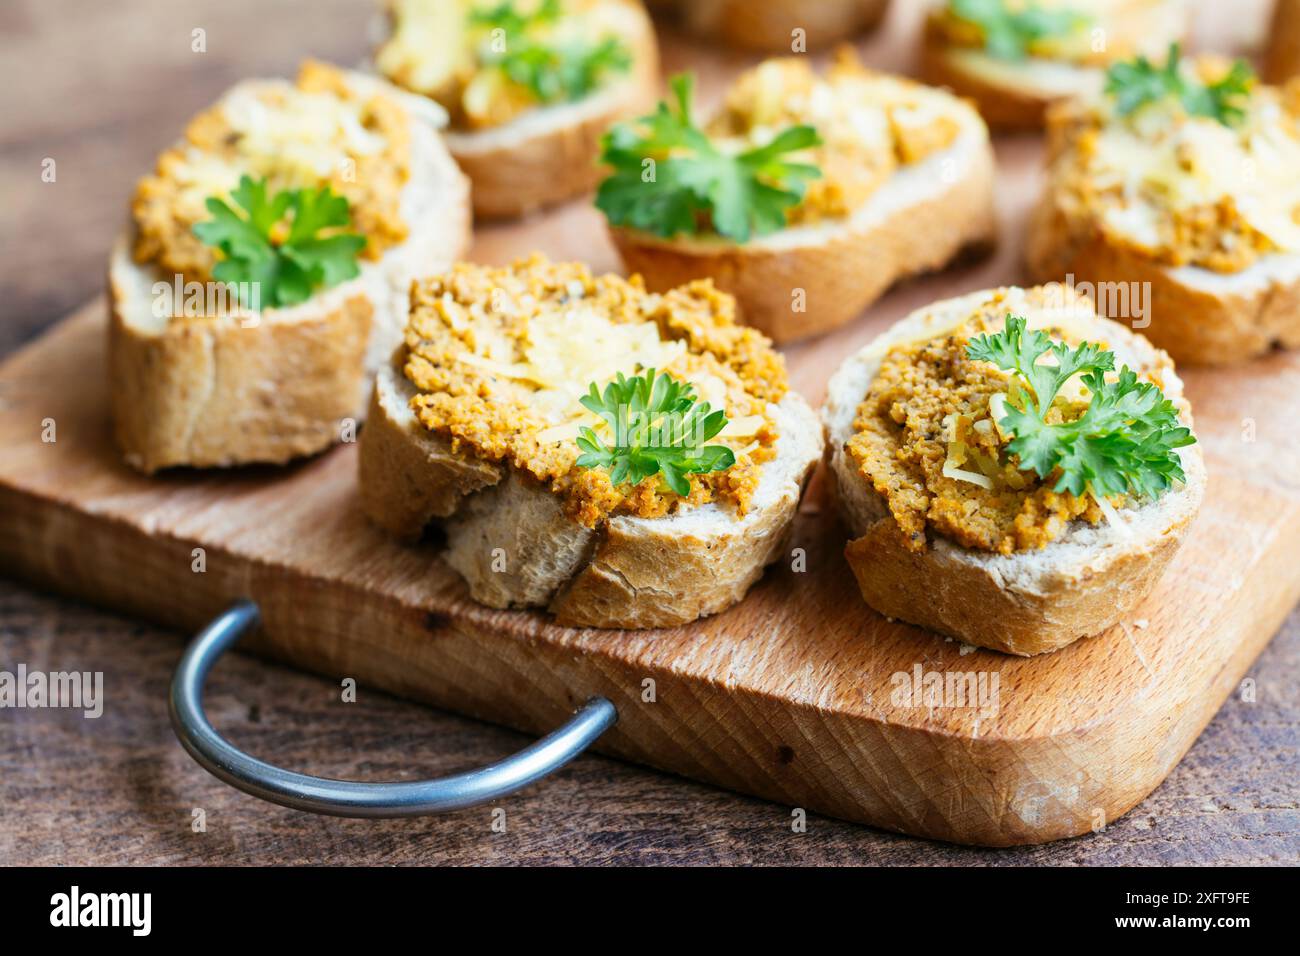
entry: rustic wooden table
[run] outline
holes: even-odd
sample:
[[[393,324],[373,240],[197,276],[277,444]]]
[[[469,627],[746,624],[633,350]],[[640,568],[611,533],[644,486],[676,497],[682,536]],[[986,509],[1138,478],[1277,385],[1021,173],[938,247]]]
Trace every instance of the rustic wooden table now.
[[[789,809],[595,756],[581,758],[551,780],[504,801],[504,833],[487,807],[435,818],[377,823],[322,818],[272,807],[224,786],[202,772],[178,746],[167,724],[164,693],[181,645],[177,635],[0,582],[0,669],[103,671],[106,705],[99,720],[60,710],[4,710],[0,719],[0,863],[370,863],[777,863],[1014,864],[1295,863],[1300,861],[1300,611],[1295,612],[1251,671],[1254,693],[1233,695],[1175,772],[1145,802],[1100,834],[1042,847],[994,851],[942,846],[814,816],[803,834],[792,832]],[[0,257],[0,354],[14,349],[101,289],[104,252],[122,221],[132,183],[188,116],[243,75],[290,73],[304,52],[350,64],[364,55],[370,0],[114,0],[10,0],[0,8],[0,189],[5,219]],[[209,706],[214,722],[250,752],[326,775],[410,780],[484,762],[521,746],[521,735],[390,698],[362,687],[355,703],[344,704],[334,683],[235,655],[220,665],[211,682]],[[1240,19],[1243,39],[1260,20],[1256,9]],[[42,182],[44,160],[55,160],[55,182]]]

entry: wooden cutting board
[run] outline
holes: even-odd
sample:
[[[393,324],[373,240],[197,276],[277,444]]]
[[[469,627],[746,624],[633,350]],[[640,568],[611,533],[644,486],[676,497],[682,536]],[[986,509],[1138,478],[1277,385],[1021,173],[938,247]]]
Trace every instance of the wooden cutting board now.
[[[1277,355],[1242,368],[1186,375],[1211,478],[1203,512],[1159,588],[1133,616],[1109,632],[1043,658],[1017,659],[968,647],[882,618],[864,606],[841,554],[846,535],[814,478],[791,545],[807,553],[803,571],[779,561],[741,605],[721,615],[672,631],[624,632],[559,629],[539,614],[489,611],[470,602],[459,579],[438,561],[436,545],[400,546],[366,524],[356,502],[354,446],[294,466],[143,478],[120,463],[110,441],[104,369],[104,306],[94,302],[0,366],[0,569],[42,586],[192,632],[238,596],[258,601],[265,623],[252,649],[295,665],[532,732],[549,730],[590,695],[605,695],[617,705],[620,722],[597,745],[601,751],[798,807],[919,835],[987,845],[1039,842],[1098,829],[1137,803],[1171,771],[1300,597],[1300,453],[1293,435],[1300,401],[1300,355]],[[834,366],[890,323],[926,301],[1019,279],[1021,222],[1039,187],[1040,145],[1032,136],[998,143],[1003,238],[997,256],[899,287],[850,328],[786,350],[794,384],[816,403]],[[555,258],[583,258],[599,269],[618,268],[597,213],[580,202],[523,224],[480,229],[471,258],[499,263],[538,247]],[[664,49],[670,68],[696,63],[709,92],[746,61],[675,42]],[[897,692],[929,678],[984,690],[973,706],[910,705]],[[901,68],[899,34],[915,25],[901,14],[865,49],[868,62]]]

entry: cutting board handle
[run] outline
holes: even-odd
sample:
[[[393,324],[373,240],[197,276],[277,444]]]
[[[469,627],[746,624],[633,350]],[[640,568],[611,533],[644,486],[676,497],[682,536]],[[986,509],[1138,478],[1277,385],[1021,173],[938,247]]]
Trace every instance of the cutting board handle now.
[[[242,791],[282,806],[336,816],[372,818],[414,816],[464,808],[495,800],[547,776],[581,753],[618,719],[616,709],[608,699],[592,697],[564,725],[510,757],[481,768],[433,780],[371,783],[330,779],[301,774],[268,764],[237,749],[213,729],[204,711],[201,698],[206,677],[221,655],[260,620],[257,604],[246,600],[237,602],[208,624],[189,644],[174,674],[168,699],[172,726],[187,752],[210,773]]]

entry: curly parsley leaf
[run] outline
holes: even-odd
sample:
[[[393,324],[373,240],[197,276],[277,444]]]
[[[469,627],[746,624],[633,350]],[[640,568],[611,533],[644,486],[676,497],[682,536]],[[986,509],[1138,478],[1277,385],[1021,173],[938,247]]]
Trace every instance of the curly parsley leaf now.
[[[949,9],[956,18],[978,27],[984,38],[985,51],[996,58],[1008,60],[1019,60],[1025,57],[1033,44],[1046,39],[1071,35],[1092,21],[1087,13],[1065,9],[1049,9],[1030,4],[1012,9],[1005,0],[951,0]]]
[[[1189,115],[1211,118],[1226,126],[1233,126],[1245,117],[1244,101],[1249,95],[1255,81],[1255,75],[1249,64],[1239,59],[1234,62],[1228,72],[1211,84],[1186,76],[1180,66],[1180,46],[1175,42],[1170,48],[1164,67],[1158,67],[1142,55],[1133,60],[1114,64],[1108,69],[1105,91],[1115,99],[1119,114],[1126,116],[1147,105],[1172,99],[1178,101]]]
[[[583,98],[599,87],[609,75],[629,71],[632,60],[629,50],[620,39],[609,35],[597,40],[561,36],[545,37],[538,34],[562,19],[559,0],[545,0],[531,12],[521,12],[514,0],[506,0],[496,6],[475,10],[470,14],[470,23],[493,32],[501,31],[480,46],[480,58],[485,65],[498,67],[508,79],[528,90],[541,103],[572,101]]]
[[[1185,477],[1176,449],[1196,442],[1189,429],[1180,424],[1177,409],[1153,383],[1139,381],[1135,372],[1124,366],[1115,381],[1107,381],[1106,373],[1114,370],[1115,355],[1093,343],[1084,343],[1076,348],[1054,341],[1041,330],[1028,331],[1026,319],[1008,314],[1003,331],[975,337],[966,347],[970,360],[990,362],[1001,370],[1017,373],[1027,391],[1006,404],[1006,413],[998,424],[1013,437],[1006,450],[1018,456],[1022,470],[1032,470],[1043,480],[1059,469],[1054,491],[1082,495],[1090,489],[1099,498],[1131,493],[1141,497],[1157,497]],[[1077,373],[1092,396],[1085,413],[1073,422],[1047,424],[1046,415],[1062,386]]]
[[[629,481],[632,485],[661,472],[665,482],[677,495],[686,496],[691,492],[687,474],[726,470],[735,463],[734,451],[723,445],[704,445],[728,424],[723,410],[711,410],[708,402],[697,402],[692,386],[651,369],[641,375],[628,378],[621,373],[601,391],[591,382],[588,394],[581,399],[582,405],[602,418],[610,430],[613,444],[608,446],[591,428],[583,427],[576,443],[584,453],[575,462],[579,468],[609,468],[611,482],[616,486]]]
[[[737,153],[723,152],[695,123],[692,117],[693,78],[683,73],[670,80],[673,102],[660,102],[656,111],[631,123],[618,124],[603,138],[601,160],[613,169],[598,190],[596,203],[612,225],[636,228],[665,238],[711,231],[737,242],[747,242],[751,236],[771,233],[785,227],[787,211],[803,199],[808,181],[822,175],[815,165],[790,161],[787,156],[822,143],[815,129],[807,124],[788,127],[766,144]]]
[[[230,195],[243,214],[218,197],[208,197],[206,207],[214,218],[195,224],[192,231],[201,241],[219,250],[223,257],[212,271],[216,280],[234,285],[246,306],[285,307],[305,301],[319,288],[332,286],[359,275],[357,257],[367,241],[363,235],[335,232],[327,236],[320,233],[350,225],[348,200],[332,192],[328,185],[318,189],[285,190],[268,197],[267,182],[244,175]],[[248,288],[256,289],[260,302],[249,301]],[[287,226],[281,225],[288,215]]]
[[[520,35],[535,27],[555,23],[560,19],[561,11],[560,0],[542,0],[532,12],[521,12],[515,0],[504,0],[494,6],[482,7],[472,10],[468,21],[473,25],[489,29],[501,29],[507,37]]]

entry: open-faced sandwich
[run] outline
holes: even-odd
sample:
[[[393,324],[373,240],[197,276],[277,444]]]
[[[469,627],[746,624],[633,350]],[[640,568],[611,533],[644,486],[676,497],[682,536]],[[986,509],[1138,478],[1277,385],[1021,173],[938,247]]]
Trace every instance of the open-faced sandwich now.
[[[433,98],[449,112],[448,148],[471,180],[475,214],[487,217],[514,216],[580,195],[597,184],[600,137],[615,120],[635,114],[653,102],[658,81],[658,55],[653,27],[639,0],[386,0],[389,34],[375,55],[375,65],[386,78],[403,88]]]
[[[154,172],[140,181],[132,201],[132,221],[113,249],[110,265],[110,381],[115,437],[129,464],[148,473],[171,466],[224,466],[255,462],[278,463],[322,450],[343,437],[340,421],[364,412],[372,373],[401,338],[412,276],[452,262],[467,244],[470,214],[467,183],[439,139],[442,110],[374,78],[307,61],[295,81],[257,80],[240,83],[189,123],[182,140],[161,155]]]
[[[1276,0],[1266,56],[1265,78],[1272,83],[1280,84],[1291,78],[1300,76],[1300,0]]]
[[[784,548],[805,480],[823,451],[821,427],[806,401],[788,389],[782,359],[759,333],[735,324],[733,300],[704,281],[661,295],[647,293],[639,282],[535,257],[503,269],[462,264],[413,286],[406,342],[380,376],[359,452],[363,510],[379,525],[406,539],[418,538],[430,522],[440,522],[446,534],[445,560],[467,580],[472,597],[490,607],[547,607],[562,623],[581,626],[641,628],[682,624],[734,605]]]
[[[887,11],[890,0],[740,0],[667,0],[657,6],[676,12],[683,26],[692,33],[706,39],[718,39],[733,47],[767,53],[818,52],[840,41],[848,40],[877,26]]]
[[[848,323],[899,278],[944,266],[966,247],[989,247],[994,238],[993,160],[987,129],[974,109],[946,92],[866,69],[844,48],[825,75],[817,75],[804,57],[769,60],[739,77],[716,117],[699,126],[692,113],[692,83],[686,75],[673,79],[673,99],[634,123],[620,124],[606,136],[602,158],[612,169],[596,196],[628,269],[643,275],[650,289],[663,291],[704,276],[737,298],[742,320],[782,343]]]
[[[823,413],[837,498],[854,537],[845,550],[866,602],[878,611],[976,645],[1019,655],[1048,652],[1114,625],[1149,592],[1178,548],[1203,496],[1205,473],[1180,381],[1167,355],[1133,332],[1095,314],[1088,299],[1063,286],[982,291],[931,305],[912,314],[844,363],[831,380]]]
[[[921,64],[924,78],[974,100],[990,126],[1000,130],[1036,129],[1043,125],[1047,108],[1055,102],[1099,90],[1107,66],[1140,54],[1159,55],[1173,42],[1181,41],[1187,32],[1189,16],[1185,0],[939,0],[928,16],[923,34]]]
[[[1094,286],[1101,309],[1113,318],[1139,319],[1145,335],[1180,362],[1220,364],[1244,360],[1278,346],[1300,345],[1300,81],[1283,89],[1257,85],[1247,64],[1210,58],[1182,60],[1175,46],[1161,64],[1143,58],[1111,68],[1106,93],[1056,107],[1050,121],[1048,185],[1032,220],[1026,249],[1034,281],[1067,281]]]

